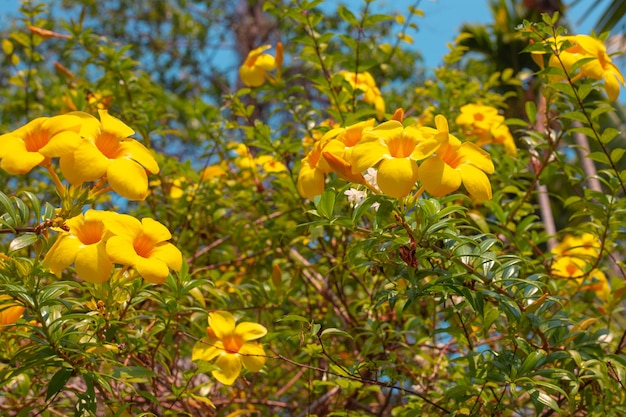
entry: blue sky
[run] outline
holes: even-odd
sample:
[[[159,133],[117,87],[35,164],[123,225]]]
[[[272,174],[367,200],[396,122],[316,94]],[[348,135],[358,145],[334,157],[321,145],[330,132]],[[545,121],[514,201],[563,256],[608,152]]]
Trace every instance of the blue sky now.
[[[414,21],[418,24],[419,31],[410,33],[413,37],[415,46],[419,49],[424,58],[425,65],[430,68],[438,66],[442,62],[442,58],[448,51],[446,44],[453,41],[463,23],[490,23],[492,19],[487,0],[421,0],[418,7],[424,11],[425,17],[416,17]],[[600,13],[608,1],[586,0],[580,0],[566,11],[565,15],[573,31],[580,34],[589,34]],[[413,5],[416,0],[376,0],[373,5],[379,10],[386,12],[397,12],[405,14],[409,5]],[[10,21],[10,15],[15,14],[19,6],[19,0],[0,0],[0,25],[5,24]],[[357,4],[361,6],[363,1],[349,0],[325,0],[331,3]],[[615,60],[622,73],[626,73],[626,59]],[[624,87],[620,96],[620,102],[626,102],[626,90]],[[587,14],[592,4],[598,5],[591,12]],[[565,4],[571,4],[572,0],[565,0]]]

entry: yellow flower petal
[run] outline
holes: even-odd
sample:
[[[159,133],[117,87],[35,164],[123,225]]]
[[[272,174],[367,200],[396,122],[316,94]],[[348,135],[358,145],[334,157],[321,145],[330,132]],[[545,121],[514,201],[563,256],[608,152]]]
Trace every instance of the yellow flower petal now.
[[[214,338],[204,337],[194,344],[192,351],[192,361],[198,360],[207,361],[211,361],[220,354],[224,352],[223,343]]]
[[[315,196],[323,194],[324,188],[324,174],[319,170],[315,168],[311,168],[308,163],[303,162],[303,163],[298,176],[297,187],[299,193],[303,196],[312,200]]]
[[[169,273],[169,267],[162,261],[153,257],[145,258],[141,256],[137,256],[135,259],[134,266],[141,277],[148,282],[156,284],[163,284]]]
[[[217,311],[209,313],[209,325],[215,334],[218,339],[223,339],[225,336],[233,334],[235,330],[235,320],[233,316],[229,312],[221,311]]]
[[[489,153],[485,151],[476,145],[469,142],[464,142],[460,147],[458,151],[461,155],[464,163],[468,163],[476,167],[489,174],[494,174],[494,166]]]
[[[276,66],[275,59],[274,57],[268,54],[261,54],[256,60],[254,64],[255,66],[267,71],[273,70]]]
[[[61,233],[46,255],[42,264],[58,277],[61,277],[62,270],[71,265],[74,261],[81,245],[81,242],[76,237],[72,236],[68,233]]]
[[[148,182],[147,175],[143,167],[134,161],[124,158],[120,158],[112,161],[107,170],[107,175],[109,183],[114,191],[125,198],[132,200],[144,200],[148,194]]]
[[[260,371],[263,367],[266,361],[265,352],[261,344],[257,343],[245,343],[242,347],[239,352],[241,354],[240,358],[245,368],[252,372],[256,372]]]
[[[380,163],[377,175],[378,186],[383,193],[389,196],[397,198],[402,198],[409,194],[418,178],[418,167],[415,161],[407,158],[394,158],[390,159],[385,159]]]
[[[0,297],[0,326],[6,325],[10,325],[15,324],[22,315],[25,309],[24,307],[16,303],[10,296],[6,294],[2,294]]]
[[[99,179],[106,173],[111,161],[103,155],[95,145],[90,140],[83,140],[77,148],[72,154],[66,155],[61,157],[61,170],[70,183],[75,184],[79,184],[83,182],[93,181]]]
[[[182,254],[180,250],[174,245],[170,243],[161,243],[154,248],[151,254],[151,258],[154,258],[159,260],[166,264],[170,269],[176,271],[180,271],[182,267]]]
[[[127,139],[121,145],[121,153],[124,155],[140,164],[151,173],[155,174],[159,173],[159,167],[151,152],[143,145],[139,142],[133,139]]]
[[[361,142],[354,147],[350,156],[350,161],[352,164],[352,170],[353,174],[360,174],[369,168],[373,167],[381,161],[386,155],[389,156],[389,149],[378,141],[368,141],[366,142]]]
[[[471,165],[466,164],[460,166],[457,168],[461,176],[463,184],[470,195],[480,201],[490,200],[492,197],[492,189],[488,178],[483,171]]]
[[[45,157],[38,152],[27,152],[20,140],[23,149],[14,153],[10,150],[18,149],[19,146],[13,138],[8,138],[2,142],[1,146],[6,147],[7,152],[0,163],[0,167],[10,174],[19,175],[28,173],[36,166],[45,160]]]
[[[215,363],[220,369],[212,372],[212,375],[220,382],[225,385],[232,385],[239,375],[241,371],[241,360],[239,355],[233,354],[229,354],[225,353],[220,355]]]
[[[251,322],[240,322],[236,327],[234,333],[242,338],[243,341],[248,341],[257,339],[262,337],[267,334],[267,329],[260,324]]]
[[[156,242],[161,242],[166,241],[172,238],[170,231],[161,223],[151,218],[143,218],[141,222],[142,222],[142,228],[144,233],[148,235]]]
[[[456,190],[460,187],[462,181],[461,176],[457,171],[448,165],[438,156],[434,156],[423,161],[419,168],[419,178],[426,191],[430,194],[436,197],[440,197],[448,194]]]
[[[112,262],[127,266],[134,266],[138,257],[139,257],[134,249],[132,240],[125,236],[112,236],[107,240],[106,247],[106,251]]]
[[[77,132],[71,131],[65,131],[57,134],[52,137],[47,144],[39,149],[39,153],[49,158],[58,157],[72,152],[79,146],[81,139]]]
[[[142,232],[142,223],[137,219],[129,215],[122,214],[115,216],[111,216],[104,219],[105,224],[107,228],[114,234],[120,236],[124,236],[131,239],[131,241]]]
[[[113,268],[113,265],[106,252],[106,244],[102,242],[98,244],[88,245],[81,248],[74,262],[75,271],[81,279],[93,283],[101,283],[107,281]]]
[[[102,126],[104,130],[108,132],[115,133],[118,137],[123,138],[129,137],[135,133],[135,131],[120,120],[113,116],[109,115],[108,110],[98,110],[99,115]]]

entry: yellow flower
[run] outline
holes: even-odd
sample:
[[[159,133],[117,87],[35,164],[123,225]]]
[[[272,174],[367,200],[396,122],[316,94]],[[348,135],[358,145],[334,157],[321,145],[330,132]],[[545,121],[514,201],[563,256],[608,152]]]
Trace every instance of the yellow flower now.
[[[552,266],[552,271],[555,276],[570,278],[582,277],[585,272],[586,266],[590,265],[596,261],[600,254],[600,244],[595,236],[589,233],[585,233],[580,236],[566,235],[561,242],[554,247],[551,252],[555,257]]]
[[[606,301],[611,291],[607,277],[603,272],[596,268],[590,269],[600,256],[600,243],[596,237],[589,233],[585,233],[579,236],[566,235],[561,242],[554,247],[551,251],[554,257],[551,267],[553,276],[560,278],[567,278],[574,279],[581,291],[594,291],[600,299]]]
[[[250,51],[245,61],[238,71],[243,84],[249,87],[258,87],[264,84],[267,79],[271,79],[267,72],[281,67],[282,63],[282,44],[278,43],[277,46],[277,56],[276,60],[272,55],[262,53],[271,48],[271,45],[265,45]]]
[[[504,147],[506,154],[510,156],[516,156],[518,151],[514,140],[507,125],[501,124],[496,126],[492,127],[491,132],[493,143],[502,144]]]
[[[488,178],[485,173],[492,174],[495,170],[489,154],[474,144],[467,142],[463,143],[453,135],[447,135],[447,139],[431,158],[426,159],[419,167],[419,175],[421,183],[427,192],[436,197],[444,196],[458,189],[462,182],[470,195],[480,201],[489,200],[492,196],[491,186]],[[448,132],[447,120],[442,116],[438,115],[435,119],[438,132]]]
[[[477,104],[468,104],[461,107],[461,112],[455,122],[464,129],[464,134],[469,140],[473,140],[476,145],[481,147],[492,143],[503,144],[507,155],[514,156],[517,154],[517,148],[513,138],[508,128],[504,123],[505,117],[498,114],[498,110],[494,107]]]
[[[324,174],[331,171],[330,167],[322,161],[322,140],[315,142],[313,149],[302,159],[302,164],[299,173],[297,183],[297,189],[301,195],[312,200],[316,195],[321,195],[324,190]]]
[[[200,174],[200,181],[212,180],[224,176],[228,174],[224,166],[218,165],[210,165],[203,169]]]
[[[607,53],[605,45],[598,39],[585,35],[575,35],[573,36],[562,36],[558,37],[556,43],[553,37],[547,40],[553,48],[560,48],[566,41],[570,43],[568,47],[559,53],[560,59],[567,72],[570,72],[573,65],[580,60],[588,58],[594,58],[580,66],[580,74],[569,74],[574,78],[582,76],[586,76],[598,80],[605,80],[604,86],[608,96],[611,101],[617,100],[620,90],[620,84],[625,86],[625,81],[623,76],[618,68],[612,61]],[[549,65],[553,67],[561,68],[561,64],[556,56],[552,55],[549,60]]]
[[[398,120],[390,120],[364,132],[364,138],[351,150],[352,173],[361,173],[378,164],[377,182],[380,189],[384,194],[397,198],[402,198],[409,194],[418,178],[418,166],[416,161],[426,158],[435,152],[447,138],[447,132],[425,135],[422,129],[412,126],[404,127]]]
[[[34,167],[48,161],[52,158],[70,154],[78,147],[81,141],[79,134],[81,123],[80,118],[69,115],[61,115],[49,118],[43,117],[35,119],[24,126],[12,132],[0,136],[0,167],[11,174],[26,174]]]
[[[351,155],[353,148],[363,139],[363,133],[374,126],[376,120],[372,119],[360,122],[347,127],[333,129],[326,133],[321,139],[323,144],[322,155],[323,160],[332,171],[336,172],[339,177],[345,180],[358,184],[362,184],[364,180],[360,172],[356,174],[352,173]]]
[[[160,223],[150,218],[144,218],[141,222],[132,216],[122,214],[105,220],[106,227],[113,232],[115,236],[110,237],[106,243],[106,251],[112,262],[136,268],[139,274],[148,282],[159,284],[164,282],[168,275],[169,269],[180,271],[182,264],[182,255],[179,249],[172,244],[167,242],[172,236],[168,229]]]
[[[255,158],[255,163],[260,166],[261,166],[263,170],[267,173],[276,173],[285,172],[287,169],[285,165],[281,162],[277,160],[271,155],[263,155]]]
[[[51,270],[57,277],[61,277],[62,270],[74,263],[74,268],[78,276],[83,280],[94,283],[103,283],[109,278],[113,265],[106,252],[106,240],[113,234],[105,227],[104,219],[117,215],[117,213],[93,210],[88,210],[84,213],[66,221],[69,231],[61,233],[54,244],[44,258],[43,265]]]
[[[483,131],[489,131],[493,125],[500,125],[504,119],[501,115],[498,114],[498,110],[494,107],[477,104],[467,104],[460,108],[461,113],[457,116],[456,123],[459,125],[468,126],[472,126],[476,129]]]
[[[353,72],[344,70],[339,72],[354,90],[360,90],[363,94],[363,101],[369,104],[373,104],[375,108],[378,120],[384,118],[385,107],[385,103],[379,88],[377,87],[374,79],[370,73],[366,71],[356,74]]]
[[[83,125],[80,132],[84,139],[79,146],[73,153],[62,156],[60,160],[61,170],[69,182],[75,185],[101,178],[105,174],[112,189],[122,196],[131,200],[143,200],[148,194],[148,180],[146,171],[155,174],[159,172],[159,167],[150,151],[137,141],[128,137],[136,132],[118,119],[108,114],[108,110],[99,110],[100,121],[89,114],[82,112],[74,112],[69,114],[81,117]]]
[[[6,294],[0,294],[0,330],[2,330],[5,326],[15,324],[22,315],[25,309],[24,307],[16,303],[13,298]]]
[[[234,317],[229,312],[219,311],[209,313],[207,336],[198,341],[193,347],[192,354],[192,360],[211,361],[216,359],[215,365],[220,369],[211,372],[218,381],[226,385],[232,385],[241,372],[242,365],[251,372],[259,372],[265,363],[265,353],[261,344],[253,341],[267,335],[267,329],[258,323],[242,322],[236,325]]]

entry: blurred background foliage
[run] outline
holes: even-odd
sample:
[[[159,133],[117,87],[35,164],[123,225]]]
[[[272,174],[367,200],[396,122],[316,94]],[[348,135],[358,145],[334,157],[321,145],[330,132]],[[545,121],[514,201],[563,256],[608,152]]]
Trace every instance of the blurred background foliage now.
[[[61,281],[49,276],[39,263],[55,232],[38,237],[38,243],[14,250],[8,246],[21,234],[4,232],[0,292],[33,302],[16,326],[1,332],[0,408],[5,415],[130,415],[429,416],[626,415],[626,320],[624,316],[624,161],[613,152],[626,146],[621,132],[603,144],[592,137],[611,128],[624,131],[623,105],[607,102],[598,83],[579,81],[589,92],[583,101],[565,93],[541,73],[526,50],[531,33],[518,30],[525,21],[542,22],[541,13],[568,12],[560,1],[492,1],[493,24],[463,27],[440,68],[428,73],[411,38],[424,18],[417,2],[400,15],[370,1],[342,3],[301,0],[243,0],[67,1],[23,1],[18,18],[2,30],[0,130],[6,133],[37,117],[104,108],[136,130],[135,138],[154,151],[162,171],[151,177],[151,194],[142,202],[129,202],[112,194],[96,207],[157,219],[169,228],[188,265],[160,286],[120,280],[94,285],[78,280],[69,269]],[[342,70],[371,73],[384,95],[387,119],[400,107],[407,120],[434,126],[433,115],[444,114],[459,138],[462,130],[455,122],[462,106],[476,102],[495,107],[508,118],[519,152],[514,158],[498,145],[488,147],[497,172],[490,177],[494,199],[481,204],[462,194],[404,202],[373,194],[355,208],[343,194],[351,187],[332,174],[323,193],[312,202],[300,196],[295,185],[302,160],[314,141],[336,124],[347,125],[376,116],[374,107],[357,99],[337,74]],[[270,331],[261,341],[269,358],[261,373],[244,373],[231,388],[219,384],[209,375],[214,366],[190,361],[191,346],[205,334],[207,311],[228,310],[243,320],[261,323]],[[558,278],[552,268],[555,254],[538,185],[544,185],[557,238],[588,233],[601,243],[599,255],[589,263],[582,280]],[[16,198],[2,204],[5,222],[31,200],[18,192],[29,191],[43,205],[12,221],[33,226],[59,206],[58,198],[40,171],[16,178],[0,170],[4,194]],[[281,79],[254,89],[243,87],[237,71],[249,52],[267,43],[274,54],[280,41],[286,52]],[[594,158],[601,182],[599,191],[588,185],[590,174],[583,169],[573,122],[583,123],[592,151],[615,156]],[[622,2],[607,2],[598,29],[619,25]],[[81,337],[91,331],[98,339],[84,346]],[[55,36],[41,36],[29,26],[55,32]],[[592,270],[601,269],[607,278],[598,283]],[[601,108],[590,120],[580,115]]]

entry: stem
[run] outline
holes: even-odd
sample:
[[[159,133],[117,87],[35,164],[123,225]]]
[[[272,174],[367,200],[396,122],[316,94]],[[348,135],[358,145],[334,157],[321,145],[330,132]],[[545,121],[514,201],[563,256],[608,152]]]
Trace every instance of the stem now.
[[[43,165],[47,170],[51,178],[55,184],[57,191],[62,195],[66,194],[65,193],[65,188],[60,179],[52,167],[50,158],[49,160],[48,158]]]

